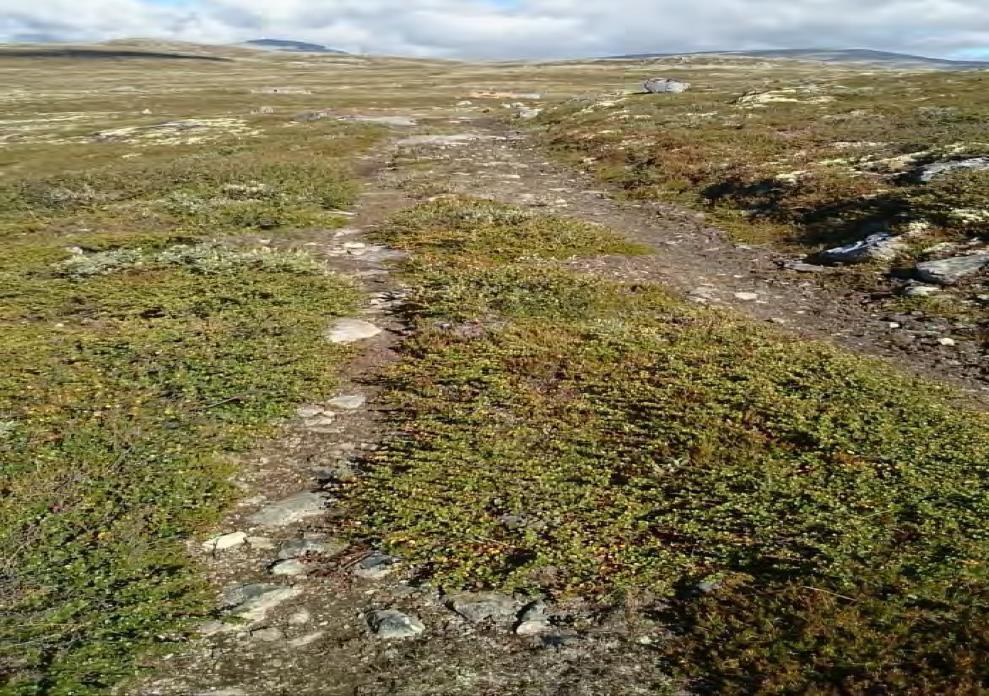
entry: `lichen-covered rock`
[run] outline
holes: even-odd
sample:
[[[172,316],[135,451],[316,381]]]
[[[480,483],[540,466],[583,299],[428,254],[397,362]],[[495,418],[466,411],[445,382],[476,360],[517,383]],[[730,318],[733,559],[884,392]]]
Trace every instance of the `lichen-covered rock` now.
[[[954,257],[940,260],[921,263],[917,267],[917,275],[923,281],[940,285],[953,285],[965,277],[981,270],[989,265],[989,253],[980,253],[967,256]]]
[[[900,253],[906,249],[906,243],[898,237],[885,233],[878,233],[869,236],[859,242],[826,250],[820,254],[821,259],[830,263],[847,264],[854,264],[877,260],[884,261],[892,261]]]
[[[643,86],[646,91],[651,94],[676,93],[681,93],[687,91],[690,87],[690,83],[664,78],[653,78],[646,81]]]

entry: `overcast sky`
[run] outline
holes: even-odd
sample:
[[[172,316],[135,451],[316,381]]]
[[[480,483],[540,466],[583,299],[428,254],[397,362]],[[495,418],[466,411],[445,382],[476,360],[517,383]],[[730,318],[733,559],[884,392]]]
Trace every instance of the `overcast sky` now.
[[[989,57],[989,0],[0,0],[0,40],[97,40],[127,37],[155,37],[221,43],[257,38],[279,38],[311,41],[350,51],[446,57],[510,58],[515,57],[563,57],[739,48],[834,47],[874,48],[948,57]]]

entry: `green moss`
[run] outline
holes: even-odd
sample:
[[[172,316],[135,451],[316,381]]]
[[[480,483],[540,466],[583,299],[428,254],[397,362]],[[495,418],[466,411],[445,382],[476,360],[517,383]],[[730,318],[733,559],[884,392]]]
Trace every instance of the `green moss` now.
[[[671,602],[666,618],[683,636],[661,650],[670,667],[720,693],[874,691],[903,685],[947,693],[989,679],[976,655],[989,648],[983,584],[989,552],[989,484],[989,421],[946,390],[821,344],[803,342],[728,314],[686,306],[656,286],[595,280],[552,267],[547,258],[568,256],[541,232],[568,226],[566,221],[534,217],[491,234],[454,235],[478,204],[461,201],[463,216],[433,205],[401,216],[385,237],[418,253],[407,268],[419,332],[404,347],[405,358],[385,376],[399,431],[374,458],[371,477],[348,491],[357,534],[373,534],[445,587],[491,588],[613,599],[628,593],[654,594]],[[530,259],[503,251],[526,248]],[[497,217],[520,214],[497,207]],[[696,588],[715,577],[706,594]]]

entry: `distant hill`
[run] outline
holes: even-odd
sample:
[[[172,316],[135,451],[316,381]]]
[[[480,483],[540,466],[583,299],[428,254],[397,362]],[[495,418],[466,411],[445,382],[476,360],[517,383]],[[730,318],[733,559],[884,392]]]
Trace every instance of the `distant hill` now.
[[[290,52],[321,53],[325,53],[344,54],[344,51],[329,48],[323,45],[291,40],[269,39],[257,39],[244,42],[242,45],[259,49]]]
[[[774,49],[770,50],[715,51],[688,53],[657,53],[614,56],[622,59],[658,58],[682,55],[719,55],[774,59],[792,59],[839,63],[870,63],[899,68],[958,69],[989,69],[989,61],[960,61],[919,56],[867,49]]]

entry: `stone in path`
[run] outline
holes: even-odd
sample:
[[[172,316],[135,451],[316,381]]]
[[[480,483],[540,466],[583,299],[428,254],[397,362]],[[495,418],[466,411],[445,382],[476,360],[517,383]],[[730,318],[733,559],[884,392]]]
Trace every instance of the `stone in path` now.
[[[369,580],[381,580],[394,572],[398,567],[400,562],[397,558],[375,551],[357,563],[353,571],[354,575],[362,579]]]
[[[290,577],[303,576],[308,574],[310,569],[304,562],[296,558],[276,562],[271,568],[271,574],[278,576],[285,576]]]
[[[386,640],[402,639],[417,636],[425,631],[425,626],[418,618],[404,614],[396,610],[379,610],[370,612],[367,616],[367,623],[377,637]]]
[[[204,549],[208,552],[216,552],[231,549],[247,543],[247,535],[243,532],[236,532],[218,536],[210,539],[203,543]]]
[[[500,593],[465,593],[454,595],[448,599],[447,604],[454,611],[472,623],[479,623],[489,620],[497,622],[505,622],[515,619],[518,608],[517,602],[511,597]]]
[[[327,494],[304,491],[274,503],[269,504],[248,518],[250,523],[255,526],[270,527],[279,527],[288,525],[322,513],[324,509],[324,504],[328,498]]]
[[[250,584],[235,586],[224,592],[223,600],[225,606],[233,610],[238,617],[250,623],[254,623],[263,620],[272,609],[298,596],[303,591],[299,588],[263,583]]]
[[[325,336],[329,342],[339,344],[348,344],[372,338],[380,334],[383,330],[371,323],[360,319],[346,318],[338,320],[326,331]]]
[[[546,612],[546,607],[543,602],[537,601],[526,608],[519,616],[519,623],[515,630],[516,634],[522,636],[533,636],[542,635],[548,633],[552,630],[552,626]]]
[[[366,399],[365,395],[356,394],[354,395],[342,395],[334,398],[327,402],[327,407],[334,408],[345,410],[353,410],[358,409],[365,405]]]

